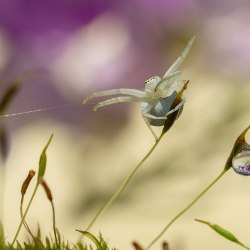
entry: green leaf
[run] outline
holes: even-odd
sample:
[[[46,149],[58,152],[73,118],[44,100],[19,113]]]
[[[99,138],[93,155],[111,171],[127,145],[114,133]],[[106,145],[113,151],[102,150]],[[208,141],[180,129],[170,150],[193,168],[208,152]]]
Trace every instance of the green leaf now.
[[[40,178],[44,176],[46,168],[47,160],[46,149],[47,151],[48,146],[49,146],[53,136],[53,134],[52,134],[42,152],[40,157],[39,164],[38,176],[38,180],[39,182]]]
[[[0,246],[1,248],[4,244],[4,233],[3,226],[0,220]]]
[[[216,231],[217,233],[231,241],[236,242],[234,243],[238,243],[240,242],[232,233],[216,224],[212,224],[210,227]]]
[[[214,224],[210,222],[205,221],[203,220],[195,219],[196,221],[207,225],[211,228],[216,232],[227,239],[247,249],[250,249],[247,247],[241,242],[230,232],[227,230],[216,224]]]
[[[75,230],[81,233],[87,237],[91,240],[93,241],[96,246],[98,250],[103,249],[101,243],[99,241],[94,235],[87,231]]]

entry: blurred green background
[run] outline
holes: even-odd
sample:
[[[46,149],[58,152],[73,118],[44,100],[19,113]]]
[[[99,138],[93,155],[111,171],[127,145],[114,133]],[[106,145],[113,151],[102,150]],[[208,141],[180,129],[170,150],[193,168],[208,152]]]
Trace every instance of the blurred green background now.
[[[217,176],[222,169],[236,138],[249,123],[250,87],[249,81],[250,49],[250,3],[245,0],[206,1],[202,0],[138,0],[130,1],[66,0],[23,1],[13,0],[0,0],[0,90],[2,94],[13,79],[27,72],[38,72],[37,77],[27,80],[6,113],[13,113],[68,104],[77,104],[68,108],[0,119],[7,132],[8,157],[1,161],[1,188],[2,194],[1,215],[8,239],[12,239],[19,220],[20,187],[29,169],[36,169],[40,153],[51,133],[55,134],[48,152],[48,165],[46,179],[53,192],[57,216],[57,225],[64,236],[70,240],[79,238],[74,229],[84,229],[97,210],[108,198],[132,168],[149,150],[154,141],[141,116],[139,104],[122,104],[106,107],[95,113],[91,110],[97,99],[81,106],[82,99],[92,92],[122,87],[143,89],[145,80],[154,75],[162,76],[166,70],[180,54],[189,39],[195,34],[196,40],[182,67],[183,78],[191,81],[185,94],[187,99],[182,115],[122,195],[98,221],[93,229],[94,233],[101,232],[111,245],[121,249],[132,249],[131,240],[137,240],[145,245],[151,241],[167,222]],[[218,184],[167,232],[163,239],[170,243],[171,250],[220,249],[234,249],[238,247],[216,235],[209,229],[193,221],[197,218],[215,222],[235,233],[244,242],[250,246],[249,235],[249,179],[230,171]],[[43,233],[51,232],[52,221],[50,207],[42,190],[39,191],[28,217],[28,222],[34,230],[40,225]],[[151,249],[160,249],[159,242]]]

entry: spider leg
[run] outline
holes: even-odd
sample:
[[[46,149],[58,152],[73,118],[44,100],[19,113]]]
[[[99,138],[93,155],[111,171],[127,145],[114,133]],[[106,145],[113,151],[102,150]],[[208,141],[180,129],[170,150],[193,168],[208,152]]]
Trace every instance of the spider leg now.
[[[159,139],[157,135],[155,133],[150,125],[148,118],[147,120],[148,115],[147,117],[149,111],[154,107],[152,106],[154,105],[150,104],[148,106],[141,111],[142,116],[146,124],[150,131],[153,135],[156,141]]]
[[[163,78],[164,78],[170,74],[171,74],[177,70],[178,68],[182,63],[186,57],[195,39],[195,37],[192,37],[190,41],[188,43],[186,47],[182,52],[180,56],[180,57],[177,58],[177,59],[170,67],[164,75]]]
[[[110,95],[123,94],[138,97],[143,97],[145,96],[145,92],[139,90],[133,89],[114,89],[110,90],[99,92],[94,93],[91,95],[87,97],[83,100],[83,104],[84,104],[90,100],[96,97],[106,96]]]
[[[117,103],[128,102],[141,102],[145,100],[146,99],[142,97],[126,96],[124,97],[117,97],[109,99],[105,101],[101,102],[96,105],[95,105],[93,110],[95,111],[99,108],[109,105]]]
[[[161,91],[161,92],[163,91],[164,93],[164,90],[168,90],[180,77],[181,76],[181,72],[179,71],[177,71],[173,73],[162,79],[156,87],[156,91]],[[166,97],[172,94],[173,93],[167,93],[167,96],[164,95],[164,97]]]
[[[155,116],[148,113],[143,113],[143,116],[149,118],[156,120],[168,119],[167,118],[166,116],[161,117],[159,116]]]
[[[167,89],[166,93],[165,95],[164,90],[161,91],[163,92],[162,96],[165,97],[166,94],[167,97],[173,94],[173,92],[179,93],[183,88],[186,82],[186,80],[175,79],[177,80]]]
[[[150,125],[149,121],[148,121],[147,117],[145,117],[142,113],[142,116],[146,124],[150,131],[153,135],[156,141],[158,141],[159,138],[158,137],[155,133]]]
[[[179,109],[183,106],[186,100],[184,97],[183,97],[180,103],[173,109],[169,111],[166,115],[166,118],[169,114],[173,113]]]

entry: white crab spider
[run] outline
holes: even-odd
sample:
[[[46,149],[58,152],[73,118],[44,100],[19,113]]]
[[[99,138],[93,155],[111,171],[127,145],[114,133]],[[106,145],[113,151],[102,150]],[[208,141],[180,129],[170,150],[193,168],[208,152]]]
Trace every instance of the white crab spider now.
[[[187,55],[194,41],[195,37],[193,37],[188,43],[186,47],[181,54],[177,59],[165,73],[162,79],[158,76],[151,77],[151,78],[145,81],[145,91],[141,91],[136,89],[126,89],[128,88],[115,89],[99,92],[94,93],[83,100],[83,104],[84,104],[91,99],[96,97],[114,95],[122,94],[123,96],[115,97],[101,102],[94,106],[94,112],[99,108],[109,105],[117,103],[126,102],[141,102],[141,113],[144,120],[150,130],[154,136],[157,141],[158,138],[150,126],[163,126],[169,114],[170,114],[176,111],[181,112],[185,101],[185,97],[182,97],[180,103],[175,107],[172,110],[171,107],[175,99],[178,94],[183,88],[186,82],[185,80],[181,80],[181,72],[177,70]]]

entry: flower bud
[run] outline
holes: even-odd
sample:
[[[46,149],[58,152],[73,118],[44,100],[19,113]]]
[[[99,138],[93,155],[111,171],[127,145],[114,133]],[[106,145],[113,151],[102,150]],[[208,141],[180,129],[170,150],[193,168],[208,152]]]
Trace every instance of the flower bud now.
[[[27,177],[26,178],[23,183],[21,188],[21,192],[22,196],[24,196],[29,185],[36,172],[34,170],[30,170]]]
[[[143,250],[143,249],[137,242],[133,242],[132,244],[135,250]]]
[[[237,154],[233,159],[232,162],[232,166],[235,172],[241,175],[245,175],[246,176],[250,175],[250,147]]]
[[[40,183],[43,187],[47,196],[48,200],[52,202],[53,199],[51,191],[45,180],[41,177],[40,182]]]
[[[163,133],[165,133],[171,128],[174,123],[179,117],[182,112],[185,99],[182,97],[183,93],[187,88],[189,81],[190,80],[187,80],[184,85],[180,92],[178,94],[173,102],[170,110],[173,110],[179,105],[183,102],[183,105],[179,107],[176,111],[168,115],[168,117],[165,122],[163,130]]]
[[[236,173],[243,175],[250,175],[250,145],[246,142],[245,137],[246,134],[250,128],[250,124],[240,135],[237,139],[236,141],[229,157],[226,164],[225,169],[226,170],[230,169],[232,167]]]

